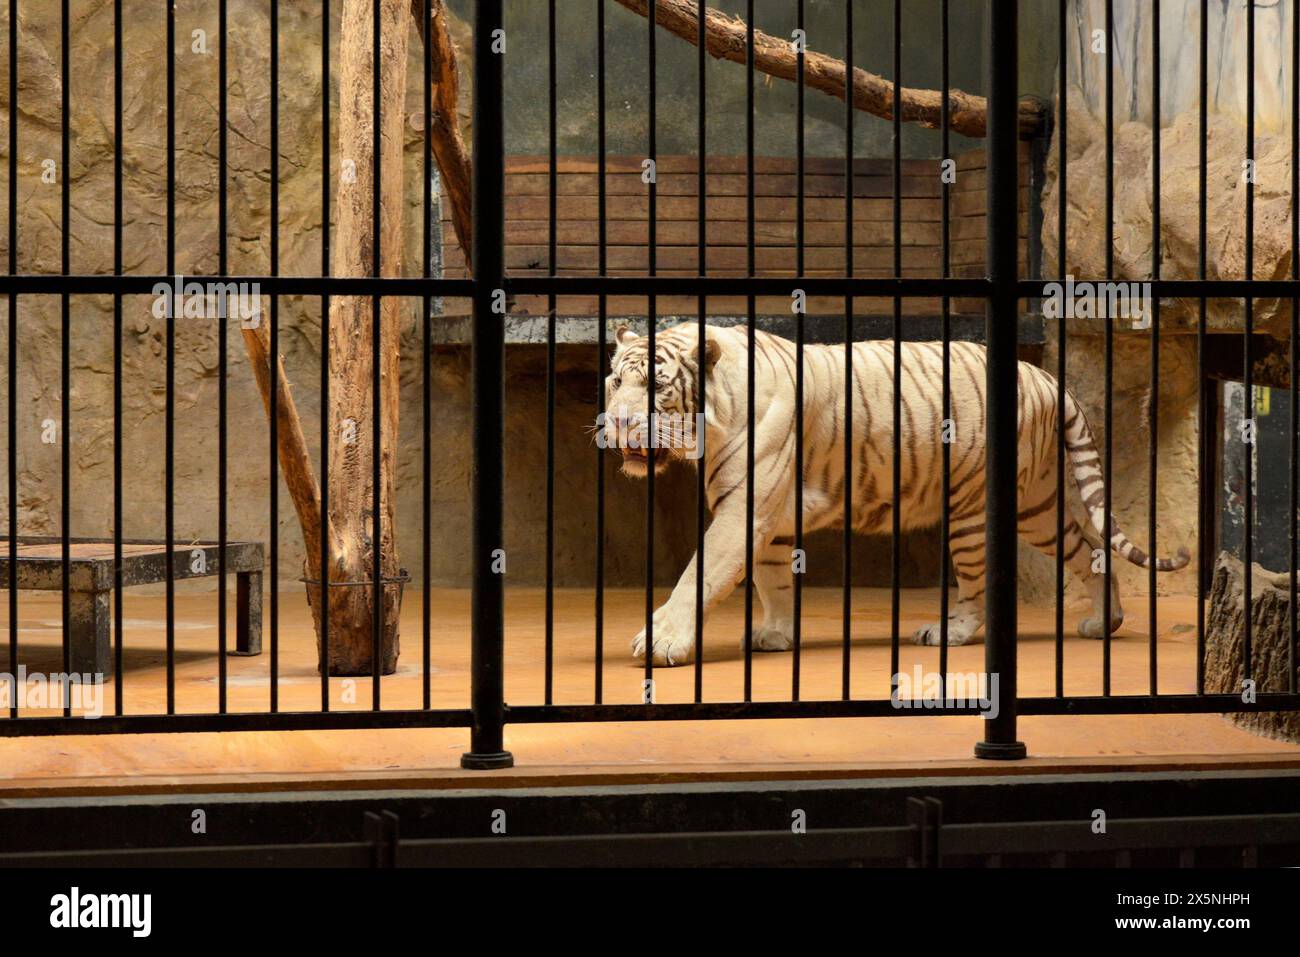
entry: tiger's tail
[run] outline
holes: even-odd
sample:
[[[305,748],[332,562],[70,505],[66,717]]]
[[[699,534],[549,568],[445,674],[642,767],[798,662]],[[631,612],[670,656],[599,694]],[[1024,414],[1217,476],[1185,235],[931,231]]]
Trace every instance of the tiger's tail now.
[[[1083,411],[1070,393],[1066,392],[1065,443],[1074,478],[1084,506],[1097,533],[1105,537],[1104,481],[1100,456],[1097,450],[1093,434]],[[1151,557],[1133,543],[1119,526],[1112,513],[1110,546],[1118,554],[1139,567],[1150,567]],[[1181,546],[1173,558],[1156,557],[1155,568],[1159,571],[1175,571],[1187,566],[1190,561],[1189,551]]]

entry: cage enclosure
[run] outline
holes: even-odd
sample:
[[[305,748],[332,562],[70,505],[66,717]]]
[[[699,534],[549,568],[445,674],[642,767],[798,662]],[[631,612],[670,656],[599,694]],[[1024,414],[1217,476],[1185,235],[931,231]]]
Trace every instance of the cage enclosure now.
[[[334,0],[315,7],[251,0],[165,5],[123,0],[69,9],[16,3],[0,11],[0,132],[5,378],[4,706],[0,750],[15,782],[227,773],[338,776],[505,770],[518,755],[552,775],[739,774],[746,768],[968,770],[980,759],[1052,758],[1073,769],[1134,762],[1255,764],[1295,760],[1298,279],[1295,3],[1026,1],[1016,4],[634,0],[518,2]]]

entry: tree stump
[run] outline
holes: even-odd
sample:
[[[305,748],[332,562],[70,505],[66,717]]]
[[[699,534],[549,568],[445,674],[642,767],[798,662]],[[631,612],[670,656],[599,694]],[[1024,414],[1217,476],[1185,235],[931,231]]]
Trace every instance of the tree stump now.
[[[1216,560],[1206,624],[1205,689],[1207,693],[1242,694],[1244,675],[1243,651],[1244,635],[1244,563],[1225,552]],[[1252,569],[1251,645],[1252,669],[1256,693],[1289,692],[1291,661],[1300,659],[1300,649],[1292,660],[1289,649],[1295,638],[1291,633],[1289,574],[1267,570],[1254,563]],[[1300,743],[1300,712],[1227,713],[1226,719],[1242,728],[1265,737]]]

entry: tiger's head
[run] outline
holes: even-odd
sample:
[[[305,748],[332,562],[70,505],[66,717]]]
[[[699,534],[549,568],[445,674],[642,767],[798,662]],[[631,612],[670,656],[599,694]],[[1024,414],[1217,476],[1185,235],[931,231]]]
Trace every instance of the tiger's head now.
[[[699,361],[697,326],[684,325],[656,334],[654,367],[654,417],[650,417],[650,385],[649,340],[624,326],[616,332],[616,347],[605,384],[605,412],[600,427],[604,447],[621,455],[624,475],[641,478],[647,476],[650,456],[646,447],[652,447],[656,474],[666,469],[671,462],[698,457],[702,439],[698,403]],[[706,376],[721,356],[721,347],[715,338],[706,334],[703,355]]]

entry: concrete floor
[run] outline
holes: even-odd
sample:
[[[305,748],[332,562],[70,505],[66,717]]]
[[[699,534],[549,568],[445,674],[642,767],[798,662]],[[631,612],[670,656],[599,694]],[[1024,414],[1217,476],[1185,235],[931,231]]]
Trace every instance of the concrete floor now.
[[[99,735],[0,739],[0,790],[5,794],[222,787],[431,786],[679,779],[725,777],[943,773],[1006,773],[1010,765],[974,761],[970,751],[983,731],[979,717],[929,716],[917,718],[716,721],[507,727],[507,746],[516,754],[517,768],[495,775],[461,772],[457,762],[469,739],[465,729],[148,735]],[[1015,770],[1095,770],[1102,768],[1300,764],[1300,746],[1261,739],[1239,730],[1214,715],[1022,718],[1020,735],[1032,755]],[[180,595],[177,600],[177,711],[206,712],[217,707],[216,595]],[[125,712],[155,714],[165,709],[163,598],[128,594],[125,603]],[[432,591],[433,649],[430,681],[434,707],[466,708],[469,688],[468,591]],[[594,678],[591,591],[561,590],[555,594],[555,702],[590,703]],[[507,700],[514,705],[542,703],[544,594],[541,589],[514,589],[507,599]],[[832,588],[805,591],[802,699],[838,698],[840,687],[840,593]],[[301,592],[280,596],[280,709],[318,710],[319,688],[310,616]],[[884,699],[889,693],[889,593],[867,588],[854,593],[853,696]],[[643,592],[623,588],[606,592],[605,702],[639,702],[643,669],[627,653],[645,607]],[[743,600],[736,595],[710,620],[705,637],[704,696],[712,702],[741,699]],[[1165,694],[1195,691],[1195,600],[1174,596],[1159,600],[1159,690]],[[60,605],[55,594],[22,593],[20,609],[21,660],[30,671],[60,671]],[[1055,646],[1051,608],[1022,608],[1020,687],[1025,697],[1053,694]],[[419,708],[421,685],[421,595],[410,591],[402,615],[403,655],[396,675],[383,679],[384,708]],[[1129,621],[1113,642],[1112,692],[1117,695],[1147,692],[1146,603],[1128,600]],[[269,627],[261,658],[227,658],[230,711],[260,711],[269,707]],[[1066,617],[1065,693],[1100,694],[1102,644],[1073,636],[1081,608],[1070,608]],[[790,654],[759,655],[754,660],[754,700],[788,700],[791,683]],[[903,592],[903,635],[937,616],[938,591],[917,589]],[[693,667],[657,670],[658,702],[691,701]],[[332,709],[369,709],[370,680],[331,679]],[[949,672],[979,672],[984,665],[982,643],[951,649]],[[937,670],[939,649],[902,644],[901,669]]]

